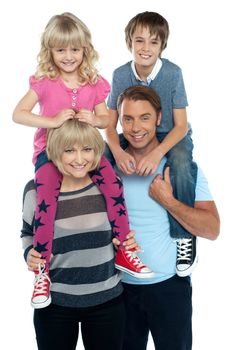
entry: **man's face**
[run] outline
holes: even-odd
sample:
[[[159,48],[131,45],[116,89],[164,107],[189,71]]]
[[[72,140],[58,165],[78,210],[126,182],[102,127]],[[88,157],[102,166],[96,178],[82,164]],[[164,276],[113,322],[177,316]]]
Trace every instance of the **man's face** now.
[[[136,101],[130,100],[125,99],[122,104],[120,109],[121,121],[124,136],[132,147],[136,150],[142,150],[149,151],[149,147],[154,147],[158,142],[155,136],[156,131],[156,127],[160,122],[160,113],[157,113],[150,103],[145,100],[140,100]]]

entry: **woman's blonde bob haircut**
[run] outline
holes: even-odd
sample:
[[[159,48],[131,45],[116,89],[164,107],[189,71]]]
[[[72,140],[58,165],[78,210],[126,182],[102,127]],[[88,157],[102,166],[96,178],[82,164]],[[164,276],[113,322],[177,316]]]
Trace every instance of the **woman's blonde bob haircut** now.
[[[89,147],[94,150],[95,158],[92,168],[89,170],[91,171],[99,167],[100,161],[104,151],[105,143],[100,133],[97,129],[86,123],[82,122],[77,119],[70,119],[65,122],[61,127],[49,130],[47,136],[47,146],[46,150],[48,158],[56,165],[58,169],[62,174],[66,174],[63,168],[61,160],[62,155],[64,151],[71,148],[76,144],[82,147]]]
[[[84,51],[83,56],[83,61],[79,67],[78,72],[81,83],[88,83],[95,84],[98,78],[98,72],[96,66],[95,66],[99,56],[92,43],[91,33],[85,24],[77,17],[71,13],[66,12],[60,15],[53,16],[49,21],[41,37],[41,47],[38,56],[38,65],[35,77],[39,79],[46,77],[52,79],[56,79],[59,75],[59,71],[54,63],[51,50],[54,48],[65,48],[69,46],[76,48],[82,47]]]

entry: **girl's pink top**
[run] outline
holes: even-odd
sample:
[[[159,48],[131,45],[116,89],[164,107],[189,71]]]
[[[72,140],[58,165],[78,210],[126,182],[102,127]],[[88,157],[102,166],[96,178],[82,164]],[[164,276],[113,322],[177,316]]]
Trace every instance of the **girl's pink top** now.
[[[74,89],[68,88],[60,78],[53,80],[45,78],[38,80],[32,75],[29,80],[30,85],[30,89],[34,90],[38,97],[40,109],[40,115],[51,117],[55,116],[59,112],[64,109],[73,109],[78,110],[82,108],[93,111],[95,106],[105,101],[106,98],[110,90],[110,84],[102,77],[99,78],[95,85],[87,84]],[[46,146],[46,129],[40,127],[36,132],[34,138],[34,147],[33,162],[35,165],[38,154],[44,150]]]

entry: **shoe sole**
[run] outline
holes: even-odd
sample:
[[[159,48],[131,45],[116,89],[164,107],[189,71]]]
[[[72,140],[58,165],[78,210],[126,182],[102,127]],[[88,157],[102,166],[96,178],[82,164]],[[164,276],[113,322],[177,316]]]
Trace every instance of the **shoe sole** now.
[[[191,274],[194,270],[195,269],[198,262],[198,257],[197,255],[194,261],[194,262],[191,267],[185,270],[181,271],[180,271],[176,269],[176,274],[180,277],[186,277],[190,275],[191,275]]]
[[[35,309],[39,309],[44,308],[50,305],[51,303],[51,296],[49,296],[49,297],[45,302],[41,303],[33,303],[33,301],[31,301],[31,306]]]
[[[155,275],[155,273],[154,272],[146,273],[140,273],[134,272],[126,268],[121,266],[122,265],[115,264],[115,267],[119,270],[129,274],[134,277],[141,279],[145,279],[154,277]]]

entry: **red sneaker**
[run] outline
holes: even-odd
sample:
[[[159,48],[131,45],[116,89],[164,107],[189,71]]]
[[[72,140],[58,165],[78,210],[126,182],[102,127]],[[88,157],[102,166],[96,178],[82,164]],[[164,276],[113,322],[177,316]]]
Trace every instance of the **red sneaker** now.
[[[155,273],[149,268],[141,262],[140,258],[137,256],[136,251],[132,250],[126,250],[123,248],[119,248],[116,254],[115,262],[115,266],[116,268],[133,276],[139,278],[149,278],[154,277]]]
[[[50,282],[49,274],[45,267],[41,267],[39,263],[38,269],[35,273],[34,288],[32,297],[31,302],[32,307],[36,309],[38,309],[46,307],[51,303],[50,288],[51,280]]]

